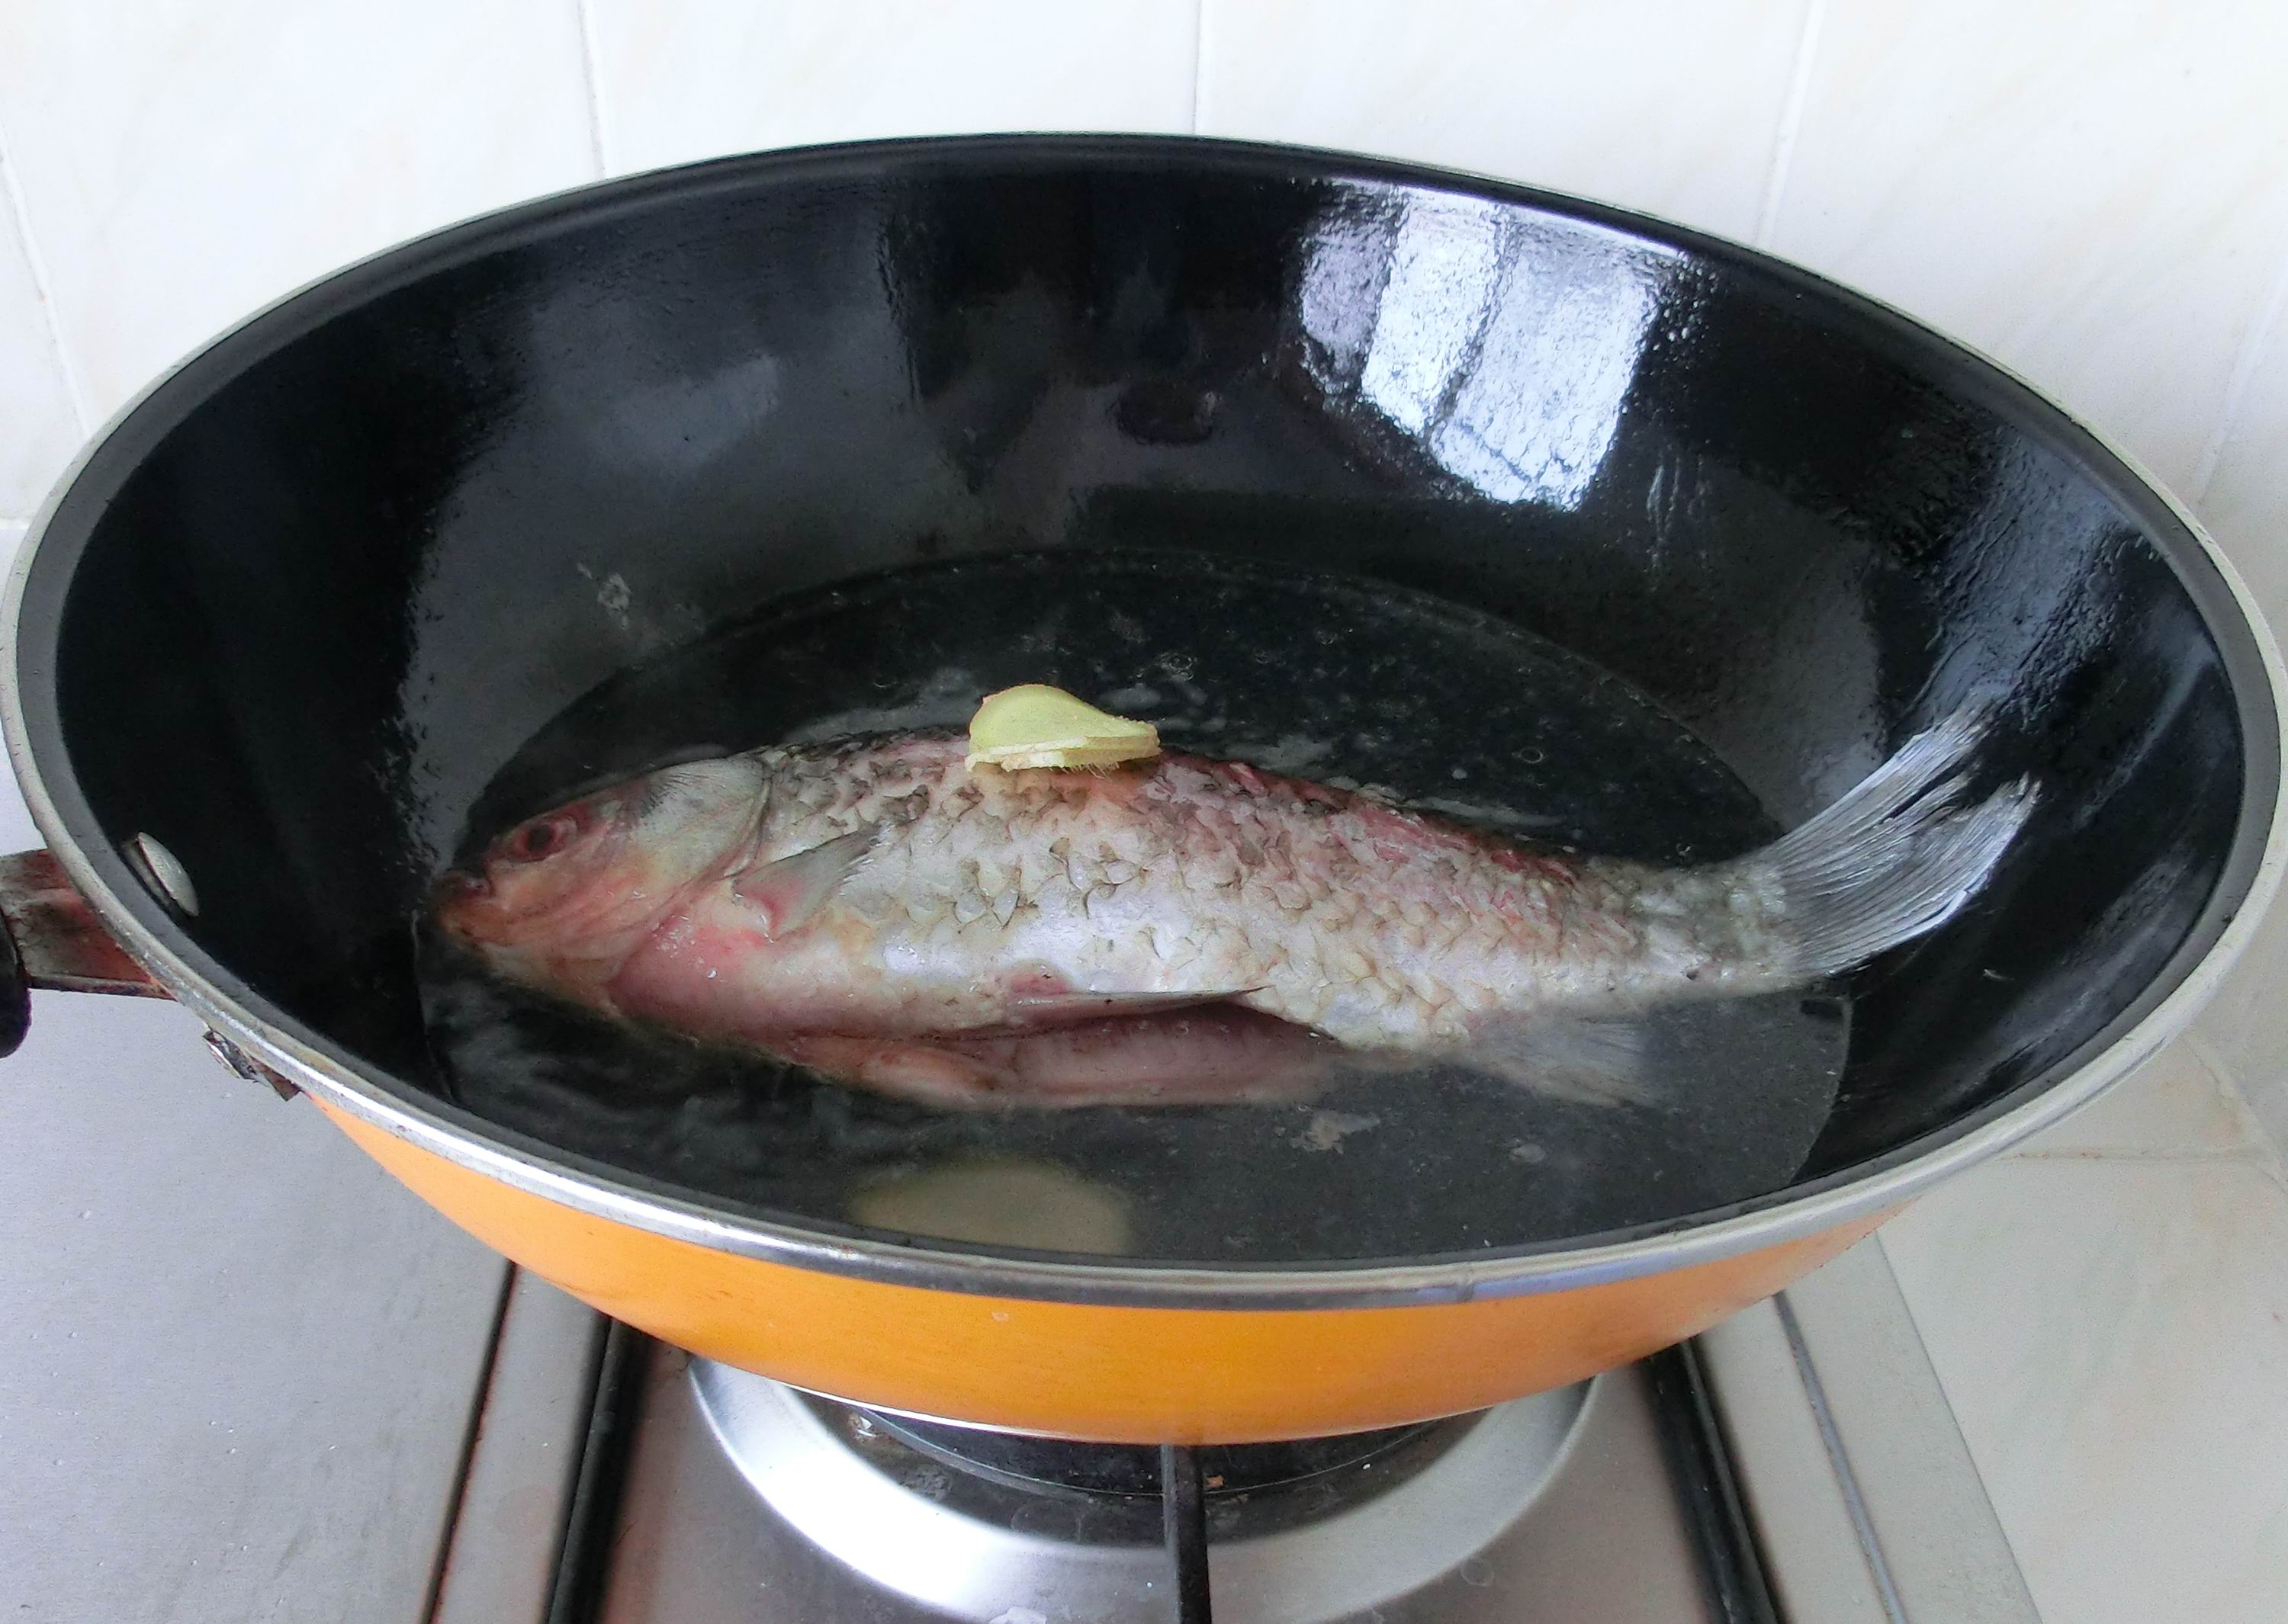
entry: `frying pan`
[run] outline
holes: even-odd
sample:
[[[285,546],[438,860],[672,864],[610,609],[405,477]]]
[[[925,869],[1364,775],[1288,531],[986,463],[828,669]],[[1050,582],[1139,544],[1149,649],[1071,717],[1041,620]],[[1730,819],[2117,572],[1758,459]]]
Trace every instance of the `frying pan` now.
[[[47,849],[9,865],[16,1013],[25,984],[164,992],[194,1010],[239,1068],[307,1093],[361,1148],[459,1224],[601,1310],[699,1353],[856,1402],[1086,1439],[1236,1442],[1364,1430],[1470,1409],[1583,1376],[1698,1331],[1812,1269],[1928,1187],[2076,1108],[2182,1029],[2246,938],[2281,867],[2279,660],[2245,592],[2188,517],[2130,465],[2020,382],[1897,313],[1761,255],[1674,226],[1512,186],[1343,155],[1198,140],[1088,137],[922,140],[742,157],[592,187],[487,217],[384,254],[287,297],[160,380],[88,447],[36,523],[11,586],[5,733]],[[1848,1055],[1809,1145],[1778,1177],[1681,1212],[1648,1201],[1585,1228],[1458,1252],[1297,1258],[1099,1256],[896,1232],[790,1210],[463,1103],[425,1020],[416,917],[428,884],[478,828],[489,788],[553,717],[721,628],[913,573],[1148,556],[1163,579],[1261,570],[1463,611],[1588,663],[1701,740],[1777,825],[1802,821],[1906,738],[1971,698],[2002,696],[1976,771],[2041,786],[2033,820],[1970,908],[1850,978]],[[1201,617],[1196,653],[1277,630]]]

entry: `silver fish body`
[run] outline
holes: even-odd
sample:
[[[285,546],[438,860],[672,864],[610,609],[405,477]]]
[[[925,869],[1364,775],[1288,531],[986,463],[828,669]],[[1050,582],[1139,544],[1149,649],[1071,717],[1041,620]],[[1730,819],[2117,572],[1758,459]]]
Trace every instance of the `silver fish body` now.
[[[1067,1101],[1137,1097],[1125,1070],[1148,1036],[1157,1048],[1141,1097],[1166,1097],[1177,1070],[1165,1053],[1175,1017],[1225,1056],[1248,1050],[1223,1091],[1279,1074],[1256,1027],[1196,1007],[1249,1012],[1353,1052],[1414,1055],[1470,1049],[1553,1017],[1596,1021],[1677,998],[1747,994],[1803,983],[1934,926],[1981,884],[2031,804],[2024,784],[1963,807],[1952,779],[1978,730],[1966,720],[1927,734],[1842,802],[1769,849],[1728,864],[1680,870],[1534,851],[1341,790],[1180,754],[1103,772],[967,769],[959,739],[924,735],[779,749],[669,769],[533,820],[497,842],[481,874],[447,887],[442,923],[504,973],[601,1010],[789,1055],[875,1086],[941,1100],[1011,1089]]]

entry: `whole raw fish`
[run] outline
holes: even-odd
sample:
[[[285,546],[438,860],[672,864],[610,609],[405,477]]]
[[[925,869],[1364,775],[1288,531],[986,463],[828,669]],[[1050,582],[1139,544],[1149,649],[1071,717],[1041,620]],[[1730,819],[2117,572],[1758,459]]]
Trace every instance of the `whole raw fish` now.
[[[1723,863],[1681,869],[1541,852],[1337,789],[1181,754],[1096,773],[969,769],[957,735],[919,734],[780,748],[661,770],[528,820],[492,844],[478,872],[449,874],[437,894],[440,923],[503,975],[602,1012],[776,1053],[862,1085],[946,1105],[1221,1100],[1290,1095],[1329,1058],[1455,1055],[1560,1091],[1612,1097],[1631,1084],[1581,1034],[1668,1000],[1774,992],[1856,965],[1944,922],[1982,885],[2032,807],[2025,780],[1969,803],[1961,772],[1982,729],[1963,714],[1917,739],[1844,798],[1764,850]]]

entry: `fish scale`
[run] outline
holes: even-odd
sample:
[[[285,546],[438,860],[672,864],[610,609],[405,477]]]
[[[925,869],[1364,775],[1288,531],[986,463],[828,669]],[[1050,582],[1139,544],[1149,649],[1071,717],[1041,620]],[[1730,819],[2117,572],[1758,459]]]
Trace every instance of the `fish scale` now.
[[[1467,1012],[1563,1003],[1571,986],[1678,974],[1688,965],[1649,963],[1627,913],[1631,865],[1589,878],[1579,865],[1537,854],[1538,871],[1521,877],[1513,848],[1404,813],[1370,799],[1184,757],[1105,774],[970,771],[955,738],[909,739],[872,750],[799,746],[757,752],[767,784],[758,859],[783,860],[873,824],[881,831],[833,907],[872,917],[956,923],[973,981],[989,984],[997,965],[1039,961],[1078,973],[1077,988],[1125,994],[1243,994],[1251,1007],[1360,1045],[1465,1039]],[[1604,964],[1549,960],[1549,943],[1585,944]],[[1671,957],[1705,960],[1716,946],[1687,939]],[[989,986],[979,992],[978,1025],[998,1018]],[[1160,944],[1172,938],[1190,950],[1172,955]]]

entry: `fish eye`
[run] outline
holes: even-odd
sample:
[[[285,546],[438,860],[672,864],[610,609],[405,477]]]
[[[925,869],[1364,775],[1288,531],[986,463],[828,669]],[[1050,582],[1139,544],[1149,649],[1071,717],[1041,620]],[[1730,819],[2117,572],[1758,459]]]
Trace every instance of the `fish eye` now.
[[[568,813],[559,813],[530,820],[512,831],[503,843],[503,855],[514,862],[537,861],[560,852],[578,831],[578,819]]]

